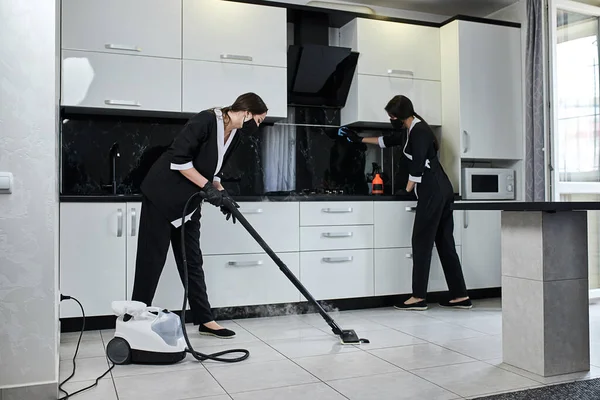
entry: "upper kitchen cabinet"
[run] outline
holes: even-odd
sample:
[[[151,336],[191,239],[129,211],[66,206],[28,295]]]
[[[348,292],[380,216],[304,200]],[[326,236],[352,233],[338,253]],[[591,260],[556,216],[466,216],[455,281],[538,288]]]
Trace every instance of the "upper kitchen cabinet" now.
[[[505,160],[520,160],[523,156],[523,108],[521,38],[520,29],[513,27],[458,20],[441,27],[442,81],[442,107],[443,111],[442,134],[444,141],[443,158],[455,160],[454,171],[458,174],[460,159]]]
[[[235,2],[216,0],[183,0],[183,58],[191,60],[236,63],[286,68],[287,63],[287,17],[285,8],[262,6]]]
[[[181,0],[62,0],[62,49],[138,55],[171,58],[181,58],[182,7]]]
[[[344,125],[357,123],[368,125],[389,124],[389,118],[384,108],[388,101],[396,95],[404,95],[411,99],[417,112],[431,125],[441,125],[440,42],[439,28],[358,18],[352,21],[340,29],[340,46],[351,48],[359,53],[358,64],[345,107],[341,111],[341,121]]]

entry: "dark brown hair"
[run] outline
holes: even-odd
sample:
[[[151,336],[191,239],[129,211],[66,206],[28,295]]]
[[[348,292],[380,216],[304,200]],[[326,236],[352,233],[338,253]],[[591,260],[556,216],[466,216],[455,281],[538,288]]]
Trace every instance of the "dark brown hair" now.
[[[240,95],[231,106],[221,108],[221,110],[226,123],[229,123],[227,114],[229,111],[234,112],[244,111],[245,112],[249,112],[254,115],[258,115],[266,113],[268,109],[261,97],[254,93],[251,92]]]
[[[414,111],[413,103],[410,99],[405,96],[401,95],[396,95],[389,101],[385,107],[385,111],[391,116],[403,121],[410,117],[414,117],[418,118],[422,122],[430,128],[426,121]],[[432,132],[434,140],[434,147],[437,152],[440,148],[439,143],[436,137]]]

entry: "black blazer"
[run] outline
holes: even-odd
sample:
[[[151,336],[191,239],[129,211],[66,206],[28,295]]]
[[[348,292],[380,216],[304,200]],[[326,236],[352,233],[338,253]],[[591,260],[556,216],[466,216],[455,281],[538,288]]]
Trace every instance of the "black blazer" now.
[[[218,128],[217,123],[222,123],[213,110],[206,110],[197,114],[189,120],[167,150],[153,165],[141,185],[141,191],[165,216],[171,223],[182,218],[183,209],[190,196],[199,191],[199,187],[183,176],[180,170],[188,169],[192,166],[210,182],[214,180],[219,157],[218,146]],[[239,143],[241,131],[237,131],[224,155],[222,165],[224,165]],[[198,209],[201,201],[199,196],[188,205],[187,215]]]

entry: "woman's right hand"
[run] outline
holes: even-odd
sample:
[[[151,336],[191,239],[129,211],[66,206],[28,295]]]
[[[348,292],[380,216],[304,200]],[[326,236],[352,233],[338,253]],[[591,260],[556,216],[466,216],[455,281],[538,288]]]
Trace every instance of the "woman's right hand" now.
[[[340,127],[338,131],[338,136],[345,137],[349,142],[356,143],[362,143],[363,139],[363,138],[358,135],[355,131],[347,127]]]
[[[205,200],[211,204],[217,207],[221,207],[223,204],[223,193],[214,187],[214,186],[211,182],[207,182],[202,189],[205,194]]]

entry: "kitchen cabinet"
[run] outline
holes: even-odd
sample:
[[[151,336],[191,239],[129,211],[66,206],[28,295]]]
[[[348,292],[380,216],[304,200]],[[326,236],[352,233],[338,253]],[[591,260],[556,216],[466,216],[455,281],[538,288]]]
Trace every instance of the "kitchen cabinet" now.
[[[501,286],[501,211],[467,211],[463,211],[462,248],[462,261],[463,271],[468,289],[493,288]]]
[[[459,163],[459,157],[463,159],[506,160],[519,160],[523,158],[523,110],[521,39],[520,29],[510,27],[458,20],[441,27],[442,81],[442,106],[444,110],[442,125],[442,136],[456,154],[454,155],[455,163]]]
[[[287,69],[278,67],[267,67],[252,65],[229,63],[183,60],[183,112],[198,112],[208,108],[231,105],[239,95],[248,92],[253,92],[259,95],[268,106],[268,118],[287,118]]]
[[[94,52],[114,53],[181,59],[182,37],[182,5],[181,0],[69,0],[62,0],[61,37],[61,48],[68,50],[82,50]]]
[[[373,225],[373,202],[300,202],[300,226],[325,226],[348,225]]]
[[[76,106],[98,108],[108,108],[181,112],[181,61],[173,59],[145,57],[103,53],[65,50],[62,54],[61,77],[61,105],[66,106]]]
[[[373,226],[356,225],[358,226],[336,226],[314,227],[300,227],[300,251],[327,250],[360,249],[373,248]]]
[[[247,64],[256,66],[287,67],[287,13],[286,8],[262,6],[242,3],[217,0],[183,0],[183,58],[189,60],[198,60],[202,61]],[[261,83],[256,83],[259,88]]]

